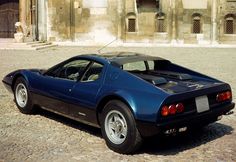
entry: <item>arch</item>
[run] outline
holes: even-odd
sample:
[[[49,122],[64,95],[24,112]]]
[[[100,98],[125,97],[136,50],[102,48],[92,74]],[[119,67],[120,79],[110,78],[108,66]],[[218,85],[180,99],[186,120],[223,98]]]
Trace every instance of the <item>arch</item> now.
[[[126,14],[126,18],[136,18],[136,14],[134,12],[130,12]]]

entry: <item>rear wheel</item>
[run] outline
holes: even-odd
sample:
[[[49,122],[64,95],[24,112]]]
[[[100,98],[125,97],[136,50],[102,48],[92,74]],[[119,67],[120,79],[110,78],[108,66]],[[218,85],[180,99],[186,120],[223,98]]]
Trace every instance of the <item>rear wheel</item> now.
[[[24,78],[20,77],[16,80],[14,87],[14,95],[15,101],[17,106],[20,111],[21,112],[25,114],[29,114],[33,113],[34,110],[31,98],[31,96],[28,90],[27,84]]]
[[[102,133],[108,147],[116,152],[126,154],[132,153],[138,149],[141,145],[142,143],[142,139],[140,134],[136,127],[135,119],[134,118],[132,113],[127,105],[122,102],[118,100],[112,100],[106,104],[102,112],[101,117],[101,125]]]

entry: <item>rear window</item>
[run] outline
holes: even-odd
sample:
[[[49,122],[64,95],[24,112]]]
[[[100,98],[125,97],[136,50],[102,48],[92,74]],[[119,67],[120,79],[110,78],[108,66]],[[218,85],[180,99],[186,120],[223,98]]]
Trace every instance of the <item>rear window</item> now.
[[[122,66],[122,69],[126,71],[146,71],[148,69],[153,70],[154,68],[154,61],[139,61],[137,62],[133,62],[127,63]]]

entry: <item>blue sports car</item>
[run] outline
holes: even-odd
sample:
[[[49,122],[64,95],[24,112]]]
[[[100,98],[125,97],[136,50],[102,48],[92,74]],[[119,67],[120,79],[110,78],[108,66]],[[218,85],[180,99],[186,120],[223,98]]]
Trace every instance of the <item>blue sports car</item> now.
[[[93,126],[100,127],[104,138],[108,147],[117,152],[126,154],[135,152],[140,146],[144,137],[149,137],[160,133],[169,134],[183,132],[190,128],[201,127],[221,119],[222,115],[226,115],[231,114],[235,105],[232,101],[232,92],[229,84],[223,82],[172,63],[168,60],[162,58],[127,52],[85,55],[80,55],[69,59],[47,70],[30,69],[28,70],[18,70],[11,73],[4,77],[3,82],[6,88],[14,94],[14,99],[18,108],[22,113],[29,114],[34,112],[36,107],[44,109]]]

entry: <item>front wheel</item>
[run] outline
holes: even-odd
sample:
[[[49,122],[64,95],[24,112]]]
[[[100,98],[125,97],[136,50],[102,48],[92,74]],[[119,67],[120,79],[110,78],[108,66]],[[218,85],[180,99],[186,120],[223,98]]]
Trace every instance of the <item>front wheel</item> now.
[[[118,100],[112,100],[106,104],[102,112],[101,117],[101,124],[102,134],[105,140],[108,147],[116,152],[126,154],[132,153],[137,150],[140,146],[142,142],[142,139],[140,134],[136,127],[135,119],[134,118],[132,113],[127,105],[122,102]]]
[[[28,90],[27,84],[24,78],[20,77],[16,80],[14,87],[14,95],[15,101],[17,106],[20,111],[21,112],[25,114],[29,114],[33,113],[34,110],[31,98],[31,96]]]

